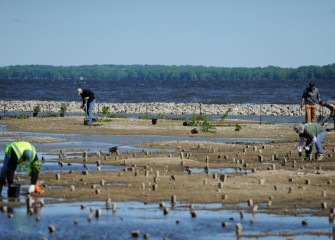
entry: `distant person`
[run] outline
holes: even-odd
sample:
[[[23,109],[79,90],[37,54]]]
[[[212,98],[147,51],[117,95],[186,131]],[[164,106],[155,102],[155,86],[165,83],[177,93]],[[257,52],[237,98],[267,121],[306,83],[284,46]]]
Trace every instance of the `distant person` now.
[[[306,123],[316,122],[317,111],[318,107],[317,103],[319,103],[320,99],[320,94],[317,88],[316,87],[314,82],[310,82],[309,85],[304,91],[302,95],[301,105],[301,109],[302,109],[304,104],[305,106],[305,113]]]
[[[309,158],[312,152],[313,145],[315,145],[316,149],[317,156],[317,160],[320,161],[323,159],[323,153],[322,142],[326,134],[326,130],[321,124],[317,123],[307,123],[303,124],[299,123],[294,125],[294,129],[297,134],[299,134],[300,139],[298,149],[299,154],[301,157],[302,152],[302,148],[304,144],[304,139],[306,139],[305,148],[306,157]]]
[[[5,149],[5,156],[1,172],[0,179],[0,194],[1,196],[2,189],[5,184],[7,179],[7,187],[11,186],[14,182],[14,174],[18,165],[21,170],[27,170],[27,171],[31,178],[31,182],[32,186],[28,190],[30,191],[43,194],[44,190],[40,189],[38,182],[38,177],[42,167],[41,163],[38,161],[38,157],[34,146],[28,142],[20,141],[14,142],[8,144]]]
[[[332,118],[333,120],[334,125],[334,129],[332,130],[335,130],[335,102],[334,100],[330,100],[326,101],[321,100],[320,103],[321,106],[324,106],[330,110],[330,114],[329,117],[324,120],[322,120],[321,124],[323,125],[325,123],[330,119]]]
[[[82,104],[81,108],[84,109],[86,105],[86,112],[88,116],[88,122],[87,124],[91,126],[94,118],[93,114],[93,110],[96,102],[94,94],[91,90],[87,89],[78,88],[77,91],[79,96],[80,95],[82,98]]]

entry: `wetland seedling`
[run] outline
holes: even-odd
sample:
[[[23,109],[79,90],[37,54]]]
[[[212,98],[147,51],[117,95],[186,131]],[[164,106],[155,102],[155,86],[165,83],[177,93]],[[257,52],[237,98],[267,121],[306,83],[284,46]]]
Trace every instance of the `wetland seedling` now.
[[[242,126],[238,124],[235,124],[235,131],[240,131],[242,128]]]

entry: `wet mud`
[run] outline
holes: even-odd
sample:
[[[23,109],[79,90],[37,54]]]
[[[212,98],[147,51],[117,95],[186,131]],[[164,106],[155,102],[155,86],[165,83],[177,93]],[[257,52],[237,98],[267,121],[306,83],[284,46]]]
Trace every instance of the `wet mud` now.
[[[1,144],[5,144],[6,140],[21,138],[20,132],[32,132],[37,135],[30,138],[32,142],[36,141],[45,156],[45,170],[52,161],[53,170],[46,170],[41,175],[42,186],[46,191],[44,195],[32,197],[42,197],[44,205],[41,212],[48,208],[65,209],[72,204],[98,202],[103,205],[106,201],[118,204],[136,202],[145,206],[156,206],[160,203],[173,204],[171,199],[180,205],[217,204],[218,211],[229,212],[229,216],[214,217],[218,213],[212,209],[203,215],[199,211],[194,219],[189,209],[184,211],[187,221],[193,221],[210,226],[206,236],[211,233],[211,239],[222,238],[222,236],[235,237],[238,233],[235,225],[240,222],[243,226],[242,237],[269,236],[292,236],[297,239],[316,234],[320,237],[328,237],[333,234],[332,226],[334,215],[335,154],[335,133],[328,132],[324,141],[324,161],[308,160],[298,156],[297,149],[298,139],[290,124],[260,124],[249,122],[239,122],[243,129],[239,132],[234,131],[234,122],[220,122],[213,132],[192,134],[189,127],[182,126],[182,122],[177,120],[163,120],[152,126],[150,120],[126,119],[116,119],[109,123],[97,123],[91,127],[83,126],[80,118],[70,117],[61,122],[57,119],[17,119],[1,120],[6,127]],[[180,233],[189,229],[175,230],[177,219],[171,219],[171,230],[160,235],[151,230],[151,238],[162,239],[166,237],[173,239],[190,239],[196,235],[201,239],[201,231],[191,229],[186,237]],[[22,193],[19,201],[9,201],[2,192],[3,198],[0,206],[24,212],[26,207],[26,195]],[[98,225],[105,221],[113,221],[115,216],[107,210],[103,210],[102,217],[94,220],[89,224]],[[94,148],[91,141],[83,141],[78,145],[77,137],[87,135],[102,136]],[[58,230],[52,235],[45,234],[45,227],[38,236],[46,236],[50,238],[65,236],[63,230]],[[174,214],[164,215],[164,210],[154,208],[161,215],[152,222],[164,221]],[[269,226],[264,219],[271,216],[285,220]],[[155,224],[144,221],[148,226],[138,227],[141,239],[147,231],[148,227]],[[23,174],[18,174],[21,185],[28,185],[28,177]],[[44,138],[49,134],[60,134],[62,141],[53,141],[57,137]],[[233,141],[233,139],[254,138],[254,142]],[[115,152],[109,152],[108,148],[117,145],[121,147]],[[118,239],[128,239],[132,228],[126,228],[127,235]],[[64,166],[78,166],[76,170],[64,170]],[[146,210],[138,214],[140,219],[146,219]],[[116,170],[107,169],[103,171],[102,166],[117,167]],[[228,142],[216,140],[229,137],[232,141]],[[86,224],[87,211],[85,216],[78,218]],[[289,225],[292,217],[298,226]],[[221,227],[226,220],[230,228]],[[316,222],[323,222],[324,226],[318,228]],[[103,220],[105,215],[109,215],[113,219]],[[52,221],[50,216],[50,221],[57,227],[58,221]],[[137,227],[135,219],[127,218],[127,222],[132,220]],[[246,218],[241,218],[241,211],[245,213]],[[165,136],[164,140],[155,136]],[[106,141],[110,137],[117,140]],[[74,219],[75,214],[67,217]],[[105,236],[103,231],[101,239]]]

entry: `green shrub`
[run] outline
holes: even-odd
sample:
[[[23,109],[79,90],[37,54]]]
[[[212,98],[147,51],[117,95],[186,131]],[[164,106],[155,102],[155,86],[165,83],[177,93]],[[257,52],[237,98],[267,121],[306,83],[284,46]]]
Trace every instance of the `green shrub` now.
[[[240,131],[242,128],[242,126],[238,124],[235,124],[235,131]]]
[[[102,113],[105,117],[106,116],[109,114],[110,107],[108,106],[103,106],[102,109]]]
[[[60,113],[63,114],[66,112],[69,105],[70,104],[64,103],[62,103],[60,107]]]
[[[200,126],[200,130],[203,132],[208,132],[210,131],[215,127],[207,121],[205,121],[201,123]]]
[[[33,109],[34,114],[35,113],[37,113],[41,112],[41,108],[39,104],[37,105],[35,105]]]

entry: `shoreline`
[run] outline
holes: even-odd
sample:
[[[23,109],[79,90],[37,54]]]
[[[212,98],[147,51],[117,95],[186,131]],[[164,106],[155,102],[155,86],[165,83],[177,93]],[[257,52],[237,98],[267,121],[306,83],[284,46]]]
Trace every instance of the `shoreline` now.
[[[145,113],[152,114],[194,114],[217,115],[222,115],[229,109],[231,109],[228,115],[253,115],[276,116],[302,116],[305,114],[304,109],[301,109],[299,104],[212,104],[194,103],[155,102],[151,103],[96,103],[94,111],[97,113],[102,113],[102,107],[109,107],[109,114],[141,114]],[[0,101],[0,112],[6,113],[11,112],[33,112],[34,105],[40,105],[42,113],[58,113],[60,109],[61,104],[64,103],[68,104],[67,112],[74,113],[82,113],[81,105],[81,101],[62,102],[60,101],[39,101]],[[319,106],[318,114],[327,115],[328,111]]]

